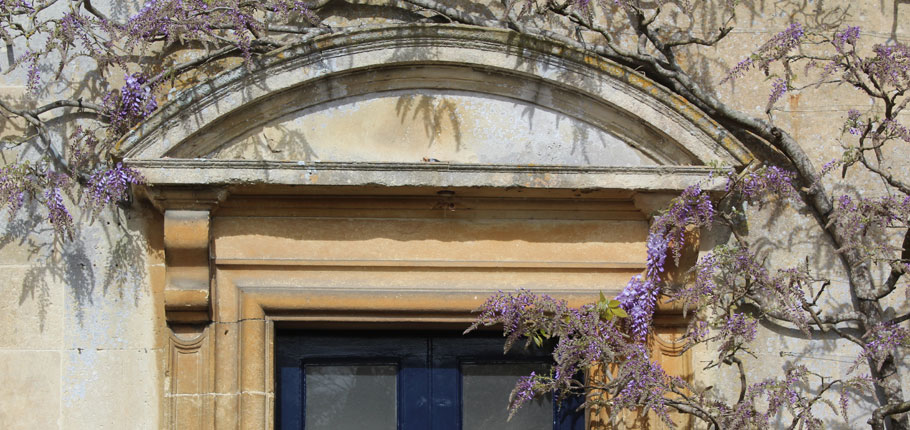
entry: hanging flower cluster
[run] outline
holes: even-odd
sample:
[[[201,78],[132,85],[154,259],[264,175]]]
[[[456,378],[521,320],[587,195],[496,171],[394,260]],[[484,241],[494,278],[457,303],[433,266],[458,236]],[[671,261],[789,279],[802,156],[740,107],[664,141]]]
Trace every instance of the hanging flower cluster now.
[[[136,73],[124,76],[125,84],[117,93],[107,93],[103,99],[103,107],[111,123],[111,128],[117,135],[125,133],[136,124],[148,117],[158,106],[153,92],[154,88],[148,85],[147,78],[144,74]]]
[[[891,356],[894,352],[900,348],[910,348],[910,330],[897,324],[889,322],[883,322],[875,326],[864,336],[867,341],[862,352],[850,368],[848,372],[853,372],[859,365],[868,360],[873,362],[880,368],[886,359]]]
[[[122,199],[126,196],[131,185],[144,183],[144,181],[141,175],[135,170],[118,163],[113,167],[108,169],[101,169],[94,173],[88,180],[88,186],[87,195],[94,213],[97,214],[100,210],[109,205]]]
[[[764,265],[762,259],[746,248],[735,246],[721,246],[699,259],[692,271],[696,274],[691,283],[669,293],[671,300],[680,301],[686,309],[705,310],[720,317],[716,324],[721,328],[717,340],[722,342],[718,349],[722,356],[741,345],[752,341],[755,337],[741,314],[727,314],[726,309],[734,299],[759,299],[766,309],[777,313],[793,323],[808,335],[810,317],[804,310],[807,303],[806,288],[812,281],[804,268],[779,269],[772,274]]]
[[[847,45],[855,46],[856,42],[858,41],[861,30],[859,26],[849,26],[844,29],[836,32],[832,43],[839,52],[844,52]]]
[[[44,195],[45,205],[48,211],[48,219],[51,225],[53,226],[58,237],[64,237],[71,238],[74,228],[72,216],[64,203],[63,190],[68,186],[69,178],[64,175],[57,174],[50,177],[51,185],[45,188]]]
[[[898,257],[902,249],[881,238],[890,230],[907,228],[910,224],[910,196],[884,196],[872,198],[864,197],[854,197],[845,194],[840,196],[836,201],[834,210],[830,217],[830,223],[836,225],[845,232],[845,242],[842,249],[860,249],[871,259],[891,260]]]
[[[896,87],[907,87],[910,83],[910,47],[901,43],[896,43],[887,45],[879,44],[874,46],[873,51],[875,55],[866,59],[861,66],[863,71],[874,77],[881,83]]]
[[[632,331],[640,340],[644,340],[649,332],[652,319],[665,276],[667,256],[672,254],[677,264],[685,244],[687,231],[694,228],[710,227],[714,219],[714,207],[708,195],[701,190],[700,186],[694,185],[685,189],[681,195],[672,201],[667,210],[655,218],[649,231],[647,242],[647,260],[645,276],[634,276],[617,298],[621,303],[624,310],[630,315],[629,324]]]
[[[786,79],[778,78],[774,80],[772,86],[772,90],[769,96],[766,110],[770,110],[773,106],[789,89],[789,84]]]
[[[577,381],[580,372],[586,371],[599,364],[617,362],[618,358],[638,354],[638,350],[632,351],[633,343],[628,342],[628,336],[620,329],[617,319],[604,312],[604,307],[619,306],[606,300],[600,308],[596,303],[578,308],[569,307],[565,301],[554,299],[546,295],[536,295],[526,290],[519,290],[514,293],[499,292],[489,299],[480,307],[478,317],[468,331],[484,326],[501,324],[506,338],[506,350],[511,349],[519,339],[526,338],[525,347],[541,347],[552,344],[554,364],[549,375],[535,374],[521,380],[513,392],[511,408],[516,408],[537,395],[554,392],[564,395],[584,393]]]
[[[7,208],[10,220],[14,217],[18,211],[24,205],[27,190],[31,188],[28,165],[11,163],[7,165],[0,167],[0,205]]]
[[[795,22],[786,29],[777,34],[760,47],[749,57],[739,62],[727,75],[721,82],[722,83],[743,76],[747,71],[756,66],[767,74],[770,64],[782,58],[789,53],[803,41],[805,32],[800,23]]]
[[[798,197],[794,183],[795,177],[794,173],[776,166],[763,166],[742,176],[738,176],[735,172],[728,172],[725,190],[730,193],[735,193],[743,200],[753,204],[760,203],[770,198],[790,199]]]

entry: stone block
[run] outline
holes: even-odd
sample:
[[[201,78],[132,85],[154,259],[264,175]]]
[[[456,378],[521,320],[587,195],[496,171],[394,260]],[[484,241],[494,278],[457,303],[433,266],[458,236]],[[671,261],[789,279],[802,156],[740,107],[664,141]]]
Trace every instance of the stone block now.
[[[19,351],[0,351],[0,400],[0,427],[7,430],[30,429],[60,429],[60,353],[53,351]]]
[[[151,293],[149,286],[149,273],[144,266],[142,276],[138,279],[124,279],[112,281],[111,285],[106,285],[97,277],[105,275],[96,273],[94,281],[87,286],[68,286],[65,291],[66,304],[64,324],[64,345],[69,349],[83,348],[119,349],[126,348],[153,348],[160,347],[162,343],[160,336],[161,320],[155,304],[159,303]]]
[[[55,281],[38,266],[1,266],[6,280],[0,291],[0,341],[0,349],[32,350],[36,349],[47,350],[61,347],[63,338],[63,285]]]
[[[162,396],[157,350],[107,350],[85,349],[66,352],[63,359],[63,375],[62,428],[81,428],[92,429],[110,428],[159,429]]]

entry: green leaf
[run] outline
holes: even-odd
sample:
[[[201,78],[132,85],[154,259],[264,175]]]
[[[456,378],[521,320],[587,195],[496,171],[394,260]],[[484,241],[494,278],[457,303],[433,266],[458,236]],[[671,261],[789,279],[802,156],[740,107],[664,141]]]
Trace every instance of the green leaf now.
[[[618,307],[614,309],[611,309],[612,313],[621,318],[626,318],[629,316],[626,312],[625,310],[620,307]]]
[[[610,300],[609,303],[609,307],[613,309],[619,308],[621,304],[618,300]]]

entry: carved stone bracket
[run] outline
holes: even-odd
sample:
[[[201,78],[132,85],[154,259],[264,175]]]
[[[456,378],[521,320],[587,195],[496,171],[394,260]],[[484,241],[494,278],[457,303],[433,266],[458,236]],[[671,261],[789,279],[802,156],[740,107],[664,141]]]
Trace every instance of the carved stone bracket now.
[[[164,240],[166,264],[165,311],[169,321],[208,321],[211,298],[210,289],[210,261],[209,254],[210,232],[210,212],[206,210],[166,210],[164,216]]]
[[[220,187],[167,187],[158,186],[154,187],[142,187],[140,190],[156,208],[163,212],[170,210],[189,210],[210,211],[219,206],[228,197],[229,193],[227,189]]]
[[[658,192],[654,193],[644,192],[638,192],[633,197],[634,206],[645,215],[649,220],[653,222],[654,215],[660,211],[667,208],[670,202],[679,195],[679,193],[667,192]]]

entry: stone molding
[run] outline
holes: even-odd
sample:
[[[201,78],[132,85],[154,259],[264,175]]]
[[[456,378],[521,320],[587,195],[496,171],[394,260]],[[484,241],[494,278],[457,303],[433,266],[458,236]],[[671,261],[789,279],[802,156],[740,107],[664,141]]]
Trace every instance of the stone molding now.
[[[165,391],[165,397],[168,405],[166,419],[166,428],[175,430],[180,429],[208,429],[213,428],[214,395],[212,393],[214,377],[214,370],[212,366],[212,340],[209,328],[190,325],[174,325],[168,337],[168,351],[166,372],[169,376]]]
[[[311,180],[313,175],[293,176],[282,170],[289,166],[267,162],[197,160],[225,142],[224,133],[235,127],[259,124],[316,103],[384,90],[375,83],[382,80],[416,88],[459,88],[505,95],[556,108],[571,115],[591,116],[583,120],[595,122],[608,111],[627,119],[613,129],[636,128],[648,129],[625,142],[640,149],[652,148],[652,156],[663,163],[672,165],[675,158],[694,157],[692,164],[720,163],[738,167],[751,159],[749,152],[722,128],[685,101],[633,71],[551,42],[506,31],[447,25],[414,26],[362,29],[324,36],[307,43],[287,48],[255,65],[251,71],[241,68],[222,73],[209,81],[180,92],[123,140],[120,149],[127,163],[140,169],[149,179],[149,184],[180,182],[160,169],[175,167],[198,183],[213,184],[242,181],[299,184]],[[422,74],[442,73],[446,75],[429,80],[389,78],[385,75],[407,73],[408,68],[422,67]],[[515,86],[490,85],[481,77],[454,79],[445,76],[471,76],[477,71],[513,80]],[[665,136],[667,144],[678,148],[663,155],[648,136]],[[376,181],[380,171],[366,163],[349,163],[347,170],[365,169],[375,174],[364,181]],[[410,167],[411,172],[434,171],[461,171],[456,167],[433,164],[428,167]],[[621,188],[647,186],[649,180],[626,183],[620,178],[607,184]],[[571,100],[575,107],[566,107],[564,102],[553,102],[555,93],[569,94],[559,100]],[[340,85],[337,80],[359,75],[357,83]],[[501,166],[506,174],[529,166]],[[325,164],[327,171],[336,172],[343,163]],[[397,163],[387,167],[397,169],[408,166]],[[521,178],[505,186],[521,185]],[[662,167],[656,167],[652,176],[658,176]],[[464,166],[469,170],[479,171],[477,166]],[[623,172],[603,171],[609,176]],[[358,178],[342,177],[341,182]],[[247,179],[234,179],[238,173]],[[319,167],[300,167],[305,170]]]
[[[462,330],[473,321],[471,314],[485,299],[490,292],[418,292],[370,290],[298,290],[270,287],[268,276],[246,276],[228,268],[218,271],[219,297],[215,302],[214,318],[215,352],[214,363],[215,428],[236,429],[274,429],[275,401],[273,345],[276,327],[339,328],[415,327]],[[665,367],[676,374],[690,376],[690,358],[674,340],[686,329],[674,322],[661,324],[657,331],[655,351],[672,354],[664,357]],[[574,307],[591,302],[592,292],[559,293],[558,297],[565,299]]]
[[[141,187],[142,194],[162,213],[168,210],[186,210],[211,211],[218,207],[229,195],[228,190],[222,187],[214,187],[210,186],[200,187],[189,186],[184,182],[180,182],[175,186],[167,187],[163,186]]]
[[[712,168],[696,166],[624,167],[595,167],[490,165],[434,163],[391,163],[289,162],[237,160],[162,159],[158,160],[132,160],[131,166],[139,169],[149,183],[158,186],[211,186],[296,185],[352,186],[367,185],[390,187],[478,187],[501,188],[511,187],[549,189],[621,189],[651,191],[677,191],[698,183],[707,189],[721,187],[724,181],[712,176]],[[198,197],[184,196],[181,204],[194,206],[217,204],[211,199],[197,203]]]

